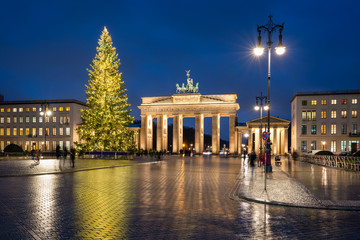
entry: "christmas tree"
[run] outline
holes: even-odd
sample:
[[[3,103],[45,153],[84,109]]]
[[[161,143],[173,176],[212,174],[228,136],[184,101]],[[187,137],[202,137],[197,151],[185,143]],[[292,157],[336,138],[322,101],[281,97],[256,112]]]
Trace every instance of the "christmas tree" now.
[[[91,69],[86,69],[89,73],[89,80],[88,85],[85,85],[86,89],[87,100],[86,104],[87,108],[81,110],[81,116],[82,122],[81,126],[77,129],[81,142],[76,144],[80,151],[126,151],[134,148],[133,137],[134,133],[125,127],[132,123],[134,119],[130,114],[129,108],[126,85],[122,79],[119,71],[120,61],[108,31],[105,26],[98,42],[97,53],[91,65]]]

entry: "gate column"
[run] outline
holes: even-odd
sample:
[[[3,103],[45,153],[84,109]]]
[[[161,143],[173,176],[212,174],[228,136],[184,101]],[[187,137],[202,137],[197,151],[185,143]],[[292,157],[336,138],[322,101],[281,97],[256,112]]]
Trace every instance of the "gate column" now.
[[[200,114],[195,116],[195,149],[196,153],[202,153],[204,148],[204,114]]]
[[[212,117],[212,152],[216,154],[220,153],[219,152],[220,146],[220,114],[214,114]]]
[[[182,149],[183,139],[183,117],[180,113],[180,115],[175,115],[173,119],[173,152],[178,152]]]
[[[236,152],[236,131],[235,126],[236,116],[234,115],[230,115],[229,118],[229,153],[233,153],[232,154]]]

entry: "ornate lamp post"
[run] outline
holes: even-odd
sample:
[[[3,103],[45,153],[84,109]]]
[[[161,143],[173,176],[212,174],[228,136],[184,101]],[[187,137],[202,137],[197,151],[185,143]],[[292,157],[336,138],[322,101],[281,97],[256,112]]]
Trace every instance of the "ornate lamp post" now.
[[[269,18],[269,22],[265,25],[259,26],[258,24],[257,30],[259,35],[258,36],[258,43],[255,49],[254,50],[254,54],[258,56],[262,55],[264,53],[264,49],[261,45],[261,33],[262,31],[265,35],[267,32],[267,35],[268,39],[266,43],[268,48],[268,94],[267,98],[268,114],[268,124],[267,128],[268,136],[269,136],[267,142],[266,140],[265,155],[265,162],[267,157],[271,156],[271,152],[270,131],[270,83],[271,73],[270,69],[271,57],[271,48],[273,43],[271,39],[273,32],[279,31],[279,42],[277,47],[275,47],[275,50],[278,55],[281,55],[285,53],[285,48],[282,43],[282,34],[284,23],[280,25],[281,24],[274,24],[272,20],[272,16],[270,14]],[[265,191],[266,189],[266,184],[265,186]]]
[[[262,130],[262,113],[263,109],[269,111],[269,108],[267,104],[267,96],[262,96],[262,92],[261,91],[261,96],[257,96],[256,99],[256,104],[254,108],[256,111],[260,110],[260,134],[261,136]],[[260,152],[259,157],[262,153],[262,137],[260,136]],[[259,158],[259,168],[260,166],[260,156]],[[263,103],[263,99],[264,101],[264,106]],[[260,101],[260,106],[259,104]]]
[[[42,106],[42,111],[40,113],[41,116],[43,116],[44,128],[44,149],[43,153],[44,152],[47,150],[46,147],[46,134],[47,136],[46,127],[46,118],[52,115],[52,112],[47,108],[49,108],[49,104],[45,103],[40,105]]]

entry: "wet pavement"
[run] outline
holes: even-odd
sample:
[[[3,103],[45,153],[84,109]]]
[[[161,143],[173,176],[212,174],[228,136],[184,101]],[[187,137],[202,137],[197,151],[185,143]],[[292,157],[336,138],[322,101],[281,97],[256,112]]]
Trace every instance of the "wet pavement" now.
[[[116,163],[109,164],[91,161],[76,162],[78,171],[96,166],[98,170],[67,172],[60,174],[46,174],[40,169],[45,160],[36,166],[43,175],[8,177],[0,177],[0,239],[306,239],[340,239],[358,239],[358,225],[360,221],[360,212],[333,210],[298,208],[263,204],[237,199],[241,186],[250,186],[242,176],[251,176],[252,168],[248,167],[246,162],[239,158],[220,158],[215,156],[206,158],[200,156],[191,158],[187,157],[168,156],[162,161],[135,161],[117,162],[118,166],[114,167]],[[295,173],[303,171],[293,163],[294,171],[285,173],[279,169],[288,167],[285,162],[278,170],[279,181],[294,181],[302,190],[318,199],[316,194],[308,189],[307,182],[301,183],[295,176],[301,178],[307,174]],[[21,173],[21,165],[18,164],[6,173]],[[37,171],[25,164],[29,171]],[[309,186],[318,182],[309,180]],[[0,161],[0,169],[5,161]],[[260,178],[261,170],[258,174],[256,180]],[[355,196],[353,192],[347,196]],[[84,168],[79,164],[84,164]]]

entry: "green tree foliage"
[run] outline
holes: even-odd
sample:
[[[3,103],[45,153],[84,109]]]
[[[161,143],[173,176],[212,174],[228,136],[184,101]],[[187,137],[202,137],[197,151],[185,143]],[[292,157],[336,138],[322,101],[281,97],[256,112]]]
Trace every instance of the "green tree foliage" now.
[[[98,42],[97,53],[91,65],[91,69],[88,69],[90,79],[86,87],[87,103],[87,108],[81,110],[81,116],[82,122],[81,126],[77,130],[82,143],[76,143],[80,151],[126,151],[134,148],[133,137],[134,133],[125,127],[132,123],[134,119],[130,114],[127,93],[126,84],[121,79],[121,74],[119,71],[120,62],[116,49],[113,45],[111,37],[105,26]]]
[[[9,153],[14,153],[14,152],[18,153],[22,153],[23,151],[23,149],[19,146],[15,144],[11,144],[7,145],[4,149],[4,152]]]

